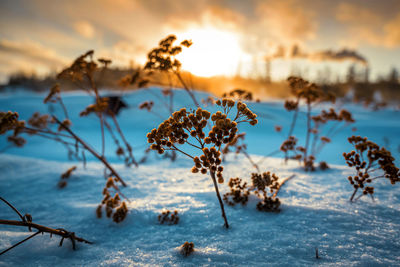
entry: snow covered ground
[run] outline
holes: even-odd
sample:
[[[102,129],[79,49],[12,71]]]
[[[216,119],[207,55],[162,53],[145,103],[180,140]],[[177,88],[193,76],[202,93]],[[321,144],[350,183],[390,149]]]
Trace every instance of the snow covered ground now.
[[[388,143],[394,155],[398,158],[400,138],[399,112],[388,109],[375,112],[371,112],[358,106],[348,105],[356,120],[357,132],[352,132],[350,128],[338,134],[322,153],[321,159],[333,164],[330,170],[323,172],[304,173],[293,160],[284,166],[282,158],[268,158],[262,161],[261,171],[272,171],[282,178],[297,174],[282,189],[279,194],[282,204],[282,213],[259,213],[255,207],[257,201],[252,198],[247,206],[225,207],[231,228],[225,230],[210,176],[190,173],[192,162],[182,157],[175,162],[153,158],[138,168],[126,168],[115,155],[112,140],[107,141],[108,157],[129,186],[122,189],[124,194],[130,198],[128,218],[118,225],[107,219],[96,219],[95,210],[102,198],[101,192],[104,185],[103,166],[92,158],[85,169],[80,165],[70,179],[67,187],[61,190],[56,187],[61,173],[76,163],[68,161],[63,147],[37,137],[29,137],[25,148],[11,148],[0,154],[0,195],[12,203],[23,213],[31,213],[34,222],[57,228],[62,227],[95,243],[91,245],[78,243],[78,251],[72,251],[70,242],[66,240],[63,247],[58,247],[59,237],[37,236],[0,257],[0,266],[73,266],[77,265],[100,266],[200,266],[230,265],[251,266],[309,266],[313,265],[370,266],[400,266],[400,192],[398,186],[393,186],[385,180],[376,183],[375,203],[368,198],[362,198],[352,205],[348,200],[352,192],[346,177],[354,172],[343,165],[342,152],[352,150],[345,138],[353,134],[367,136],[379,144]],[[262,156],[279,148],[283,138],[272,129],[276,125],[282,125],[285,132],[292,116],[282,109],[282,101],[249,104],[252,110],[269,116],[260,120],[260,124],[254,127],[243,127],[241,131],[246,131],[248,148],[256,161],[261,161]],[[139,91],[123,96],[131,108],[122,112],[119,119],[129,141],[136,147],[137,155],[145,149],[145,134],[160,123],[161,118],[137,109],[138,104],[150,98],[158,100],[147,91]],[[82,93],[69,93],[64,98],[74,124],[73,129],[96,146],[100,145],[99,122],[93,117],[78,119],[79,111],[93,100]],[[47,112],[47,107],[42,104],[43,95],[25,94],[0,94],[0,110],[14,110],[19,112],[22,119],[27,119],[35,111]],[[245,158],[230,156],[225,164],[224,177],[241,177],[248,180],[254,169]],[[27,229],[0,225],[0,251],[29,235]],[[179,210],[180,221],[177,226],[158,225],[157,217],[164,209]],[[177,248],[186,241],[194,242],[196,253],[186,258],[180,255]],[[191,105],[190,101],[182,91],[176,91],[176,108]],[[1,203],[0,219],[18,219],[11,209]],[[166,115],[162,105],[156,105],[155,110]],[[1,136],[0,149],[6,146],[5,138]],[[223,194],[228,191],[228,186],[224,185],[219,187]],[[315,248],[318,248],[321,259],[315,259]],[[304,129],[299,129],[299,137]]]

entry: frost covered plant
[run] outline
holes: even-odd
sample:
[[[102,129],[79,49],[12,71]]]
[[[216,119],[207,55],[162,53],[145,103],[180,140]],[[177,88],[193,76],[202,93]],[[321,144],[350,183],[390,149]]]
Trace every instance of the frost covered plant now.
[[[267,212],[278,212],[281,210],[279,208],[281,203],[277,195],[281,187],[285,182],[294,177],[295,176],[291,176],[287,178],[280,183],[278,182],[279,178],[276,174],[268,172],[261,173],[251,173],[251,186],[248,186],[247,182],[238,177],[230,179],[228,186],[230,187],[230,191],[224,195],[224,201],[229,205],[234,206],[237,204],[247,205],[250,195],[254,195],[260,200],[257,204],[257,210]]]
[[[158,214],[158,220],[160,224],[162,224],[173,225],[178,224],[179,220],[180,219],[178,215],[178,211],[176,210],[173,212],[166,210],[167,211],[163,211],[159,216]]]
[[[349,183],[353,186],[354,190],[350,198],[352,202],[359,189],[363,192],[354,200],[357,200],[364,195],[370,195],[373,199],[374,187],[370,185],[374,180],[384,178],[388,179],[392,185],[400,181],[400,172],[399,168],[395,166],[394,162],[395,160],[389,151],[364,137],[358,136],[353,136],[347,139],[356,149],[348,153],[342,153],[348,166],[355,168],[356,174],[348,177]],[[378,170],[380,170],[381,174],[371,174]]]
[[[100,205],[97,206],[96,213],[97,217],[100,218],[102,217],[103,209],[104,209],[107,217],[112,218],[114,222],[119,223],[123,221],[127,217],[128,209],[125,202],[120,199],[119,193],[121,194],[120,190],[116,184],[118,182],[118,178],[113,177],[109,177],[104,188],[102,192],[103,195],[103,199]],[[112,198],[110,191],[112,188],[117,193]]]
[[[349,111],[345,110],[337,111],[331,107],[328,111],[323,109],[320,114],[312,116],[312,109],[319,104],[323,102],[335,102],[335,96],[322,90],[315,84],[298,77],[289,77],[288,79],[292,94],[295,96],[295,100],[289,100],[285,101],[284,106],[287,111],[293,112],[293,116],[290,128],[286,139],[281,145],[280,150],[285,153],[285,159],[286,161],[289,157],[303,162],[305,171],[311,171],[315,170],[314,162],[317,156],[321,151],[325,144],[330,143],[332,137],[345,127],[354,122],[352,115]],[[306,138],[304,146],[298,145],[298,139],[293,134],[297,122],[300,106],[303,102],[306,107]],[[328,122],[332,122],[331,127],[323,133],[324,127]],[[328,165],[324,162],[320,164],[321,169],[327,169]]]
[[[181,251],[180,251],[182,255],[186,257],[193,253],[194,251],[194,243],[192,242],[188,242],[186,241],[181,247]]]
[[[192,159],[195,165],[192,169],[192,173],[200,173],[205,174],[209,173],[214,185],[221,209],[226,228],[230,228],[225,214],[223,202],[220,196],[217,182],[222,183],[225,181],[222,174],[223,170],[221,156],[221,150],[222,146],[232,141],[237,135],[239,123],[247,122],[253,125],[257,124],[256,115],[244,103],[226,99],[221,102],[221,107],[224,112],[218,111],[213,114],[206,110],[199,108],[195,111],[189,112],[184,108],[173,113],[172,116],[163,122],[156,128],[147,134],[148,142],[153,145],[149,147],[162,155],[165,151],[175,151],[183,154]],[[198,156],[193,156],[181,149],[181,145],[187,145],[198,149],[202,154]],[[205,129],[208,124],[213,128],[206,135]],[[236,113],[231,112],[236,106]],[[231,115],[232,119],[227,116]]]

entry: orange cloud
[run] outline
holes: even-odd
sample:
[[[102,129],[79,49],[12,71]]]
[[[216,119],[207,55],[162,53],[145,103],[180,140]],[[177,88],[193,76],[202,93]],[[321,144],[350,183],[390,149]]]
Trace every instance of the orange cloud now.
[[[389,18],[381,14],[377,13],[373,10],[359,5],[347,3],[342,3],[338,5],[336,12],[336,19],[344,24],[348,27],[348,31],[354,41],[360,44],[366,42],[372,45],[392,48],[400,47],[400,12],[393,18]]]
[[[82,21],[78,21],[73,25],[76,32],[80,34],[81,36],[85,38],[92,39],[95,35],[95,30],[93,26],[87,21],[81,20]]]
[[[46,48],[40,44],[30,41],[19,42],[2,39],[4,40],[0,40],[0,81],[3,82],[7,80],[7,76],[17,72],[33,73],[38,74],[47,74],[49,70],[58,71],[69,62],[65,58],[57,55],[53,50]]]
[[[283,43],[303,42],[315,38],[317,27],[317,22],[315,21],[313,12],[303,7],[298,1],[292,0],[284,0],[282,1],[264,2],[260,2],[257,9],[258,14],[260,17],[263,29],[271,34],[273,38],[276,38],[278,42]]]

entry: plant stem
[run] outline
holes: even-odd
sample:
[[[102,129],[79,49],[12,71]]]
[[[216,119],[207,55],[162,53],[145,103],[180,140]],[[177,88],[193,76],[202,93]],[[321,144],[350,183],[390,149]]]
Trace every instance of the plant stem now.
[[[197,106],[195,107],[200,107],[200,106],[197,101],[193,93],[186,84],[183,79],[180,73],[179,72],[175,72],[176,75],[186,91],[192,99],[194,103]]]
[[[42,232],[40,231],[37,232],[33,234],[21,241],[12,246],[5,250],[0,253],[0,255],[2,255],[8,251],[14,248],[23,243],[32,238]]]
[[[224,220],[225,224],[224,225],[228,230],[229,226],[226,215],[225,214],[223,201],[222,200],[219,191],[218,186],[215,175],[215,172],[211,171],[210,170],[210,175],[213,181],[215,189],[219,203],[221,208],[222,216]]]
[[[105,158],[106,157],[101,156],[89,146],[85,142],[69,129],[70,128],[66,126],[54,116],[52,116],[54,120],[70,134],[72,135],[77,142],[81,143],[83,147],[87,150],[94,156],[102,162],[121,183],[125,188],[127,185],[122,179],[119,175],[114,169],[107,161]]]
[[[350,199],[350,202],[353,202],[353,199],[355,195],[358,190],[358,188],[356,188],[353,193]]]
[[[282,186],[288,181],[292,179],[297,175],[294,174],[290,176],[283,180],[279,185],[276,191],[273,196],[274,199],[277,195]]]
[[[309,141],[311,132],[311,107],[310,103],[307,103],[307,128],[306,141],[305,146],[304,159],[304,163],[306,163],[308,154]],[[306,167],[306,171],[309,169],[305,166]]]
[[[64,238],[69,238],[75,240],[79,242],[83,242],[88,244],[92,244],[92,242],[91,242],[79,237],[76,237],[74,233],[73,232],[69,232],[63,229],[55,229],[45,226],[30,222],[17,221],[13,220],[6,220],[0,219],[0,224],[7,225],[20,226],[34,228],[38,230],[40,232],[45,232],[63,237]]]
[[[116,125],[117,132],[118,132],[126,147],[128,151],[129,156],[131,159],[133,164],[137,167],[138,167],[138,164],[134,157],[132,153],[132,148],[126,139],[122,131],[116,118],[114,114],[111,115],[111,116],[113,120],[115,127]]]

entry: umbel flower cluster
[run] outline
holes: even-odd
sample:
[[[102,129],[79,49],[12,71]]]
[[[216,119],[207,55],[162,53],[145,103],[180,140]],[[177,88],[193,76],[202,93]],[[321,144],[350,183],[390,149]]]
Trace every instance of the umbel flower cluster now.
[[[348,166],[355,168],[356,174],[348,177],[349,183],[353,186],[354,190],[350,200],[352,202],[359,188],[362,192],[357,199],[364,195],[370,195],[373,199],[374,189],[371,185],[372,182],[377,179],[384,178],[388,179],[392,185],[400,181],[400,172],[399,168],[395,166],[394,162],[395,160],[389,151],[364,137],[358,136],[353,136],[347,139],[356,149],[348,153],[342,153]],[[378,170],[383,171],[383,174],[377,174],[373,175],[371,174]]]
[[[205,174],[209,173],[214,183],[215,188],[220,204],[226,227],[229,228],[223,208],[223,203],[220,197],[217,184],[217,177],[219,183],[224,183],[221,155],[221,149],[234,140],[238,133],[238,123],[248,122],[252,125],[257,124],[257,115],[250,110],[244,102],[236,102],[229,99],[225,99],[215,102],[223,111],[218,111],[213,114],[206,110],[199,108],[194,111],[188,111],[184,108],[173,113],[168,119],[163,122],[156,128],[147,134],[148,141],[151,145],[150,148],[157,151],[162,154],[167,150],[171,150],[179,152],[193,159],[194,165],[191,172]],[[201,151],[201,155],[193,156],[187,153],[181,149],[180,145],[186,145],[194,147]],[[232,112],[236,106],[236,113]],[[208,127],[212,128],[206,133]],[[232,119],[228,116],[232,115]]]
[[[247,203],[251,194],[255,195],[258,199],[262,199],[257,204],[257,210],[261,211],[270,212],[280,212],[280,200],[276,196],[280,186],[279,181],[278,183],[279,178],[276,174],[268,172],[261,173],[251,173],[252,186],[248,187],[247,183],[238,177],[234,178],[231,178],[228,184],[230,188],[230,192],[226,193],[224,196],[224,201],[229,205],[233,206],[237,204],[247,205]]]

